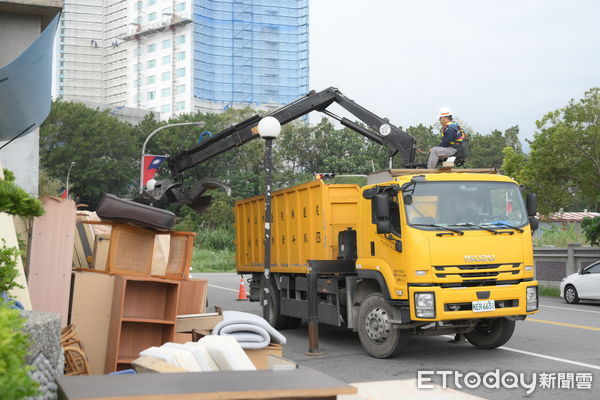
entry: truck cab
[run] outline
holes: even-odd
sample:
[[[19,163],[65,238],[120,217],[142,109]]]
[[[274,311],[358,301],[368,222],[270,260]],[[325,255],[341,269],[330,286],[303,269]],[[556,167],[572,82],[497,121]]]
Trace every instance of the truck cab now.
[[[514,180],[498,174],[464,173],[448,172],[421,174],[411,171],[392,180],[362,187],[357,234],[356,274],[363,279],[357,285],[357,295],[354,299],[357,326],[362,343],[374,348],[385,347],[383,354],[389,350],[383,343],[382,336],[393,323],[416,334],[464,333],[468,340],[477,347],[490,348],[504,344],[512,335],[514,321],[538,310],[537,283],[534,279],[533,249],[529,213],[520,188]],[[376,306],[385,302],[393,314],[387,314]],[[374,306],[363,304],[369,295]],[[369,288],[361,291],[362,284]]]

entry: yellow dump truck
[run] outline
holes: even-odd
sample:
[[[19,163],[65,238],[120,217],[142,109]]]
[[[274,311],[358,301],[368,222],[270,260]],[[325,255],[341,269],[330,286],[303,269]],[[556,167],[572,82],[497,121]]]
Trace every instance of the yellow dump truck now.
[[[372,176],[365,187],[347,184],[327,184],[320,180],[273,192],[271,236],[272,254],[268,293],[269,317],[271,324],[280,329],[297,326],[302,318],[309,318],[309,302],[315,302],[319,322],[346,327],[357,331],[364,348],[374,357],[384,358],[395,354],[403,348],[409,335],[462,334],[474,346],[487,349],[501,346],[511,338],[516,322],[538,311],[538,285],[534,278],[532,231],[535,227],[536,196],[524,195],[516,181],[491,171],[449,170],[389,170]],[[250,274],[250,299],[258,302],[260,278],[264,270],[264,195],[236,202],[237,268],[239,274]],[[311,276],[315,277],[315,292],[310,290]]]

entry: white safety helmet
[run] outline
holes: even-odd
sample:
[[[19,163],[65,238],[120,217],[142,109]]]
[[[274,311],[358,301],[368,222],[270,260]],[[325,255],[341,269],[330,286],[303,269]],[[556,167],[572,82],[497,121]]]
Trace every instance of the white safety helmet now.
[[[452,112],[450,108],[446,107],[441,107],[439,111],[438,119],[444,117],[452,116],[453,113]]]

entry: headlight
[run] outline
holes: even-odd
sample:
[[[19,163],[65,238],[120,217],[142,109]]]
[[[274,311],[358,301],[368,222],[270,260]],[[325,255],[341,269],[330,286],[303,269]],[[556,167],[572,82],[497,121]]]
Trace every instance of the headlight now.
[[[527,287],[526,290],[527,304],[526,311],[528,312],[538,310],[538,290],[537,286],[533,286],[531,287]]]
[[[416,292],[415,295],[415,312],[417,317],[422,318],[435,318],[435,297],[434,293],[430,292]]]

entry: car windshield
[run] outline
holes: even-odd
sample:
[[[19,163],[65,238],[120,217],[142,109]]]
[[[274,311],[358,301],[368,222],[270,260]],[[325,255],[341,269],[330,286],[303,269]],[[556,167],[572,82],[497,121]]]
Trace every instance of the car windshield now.
[[[437,229],[433,226],[426,226],[432,224],[448,227],[457,227],[462,230],[467,229],[504,228],[524,226],[527,222],[527,215],[519,188],[516,184],[505,182],[456,181],[452,182],[423,182],[416,183],[405,191],[405,207],[408,224],[417,226],[421,229]],[[406,196],[411,198],[408,202]]]

